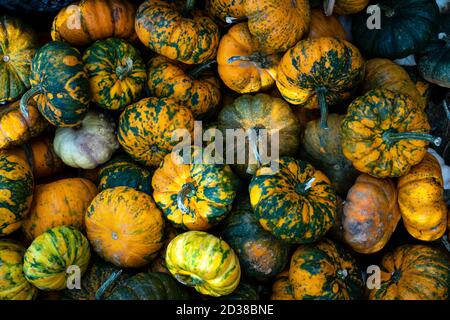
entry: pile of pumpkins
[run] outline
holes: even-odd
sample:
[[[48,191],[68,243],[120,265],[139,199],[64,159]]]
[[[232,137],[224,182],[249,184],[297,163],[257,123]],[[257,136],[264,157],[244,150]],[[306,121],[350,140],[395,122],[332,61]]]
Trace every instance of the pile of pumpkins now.
[[[0,14],[0,245],[0,299],[258,299],[291,300],[316,299],[450,299],[449,215],[444,195],[450,187],[450,169],[434,148],[449,137],[432,135],[434,129],[427,116],[428,106],[438,100],[450,122],[450,63],[450,18],[447,1],[421,0],[209,0],[204,2],[156,0],[130,2],[126,0],[83,0],[78,2],[62,1],[66,6],[52,14],[53,26],[40,37],[18,16]],[[172,151],[178,143],[172,136],[179,129],[193,137],[200,120],[204,131],[266,129],[272,138],[279,136],[279,158],[273,163],[246,160],[241,164],[185,163]],[[379,286],[368,286],[367,260],[379,268]],[[193,156],[202,151],[203,142],[195,144],[189,139],[184,148]],[[257,142],[248,136],[244,143],[258,156]],[[70,287],[78,271],[82,285]],[[226,149],[227,155],[240,156],[237,148]],[[371,26],[367,19],[378,19],[380,28]],[[391,239],[400,233],[401,245]]]

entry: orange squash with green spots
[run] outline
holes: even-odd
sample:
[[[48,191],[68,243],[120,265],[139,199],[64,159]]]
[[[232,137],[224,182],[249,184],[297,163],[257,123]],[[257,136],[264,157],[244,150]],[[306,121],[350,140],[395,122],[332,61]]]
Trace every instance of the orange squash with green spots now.
[[[311,20],[309,28],[309,32],[308,37],[310,38],[331,37],[335,37],[339,39],[345,40],[347,37],[347,33],[336,15],[326,16],[321,9],[311,9]]]
[[[228,23],[228,24],[241,19],[245,18],[244,4],[244,0],[207,0],[205,5],[206,9],[210,16],[218,18],[222,21]]]
[[[289,279],[289,270],[286,270],[276,276],[272,288],[272,294],[270,298],[270,300],[295,300],[295,299]]]
[[[105,260],[121,267],[131,267],[136,268],[149,264],[163,245],[163,238],[164,222],[161,211],[157,207],[151,196],[131,188],[121,186],[104,190],[96,196],[86,211],[85,221],[87,236],[96,253]]]

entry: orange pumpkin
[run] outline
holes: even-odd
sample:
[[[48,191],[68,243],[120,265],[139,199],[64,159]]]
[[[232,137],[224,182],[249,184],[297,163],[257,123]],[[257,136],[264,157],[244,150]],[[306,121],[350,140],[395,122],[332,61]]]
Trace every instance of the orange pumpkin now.
[[[293,292],[292,286],[289,280],[289,268],[276,276],[272,288],[272,294],[270,298],[272,300],[295,300],[295,298]]]
[[[345,40],[347,37],[347,33],[339,20],[336,15],[326,16],[322,10],[317,9],[313,9],[311,12],[311,19],[308,38],[312,38],[329,37],[334,37]]]

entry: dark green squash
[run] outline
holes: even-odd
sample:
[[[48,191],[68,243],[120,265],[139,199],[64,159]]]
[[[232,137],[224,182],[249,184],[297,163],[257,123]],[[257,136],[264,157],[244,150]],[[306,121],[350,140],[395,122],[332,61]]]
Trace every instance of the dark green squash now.
[[[247,282],[243,281],[241,281],[238,286],[231,294],[224,296],[219,297],[218,300],[260,300],[260,296],[258,292],[254,286]]]

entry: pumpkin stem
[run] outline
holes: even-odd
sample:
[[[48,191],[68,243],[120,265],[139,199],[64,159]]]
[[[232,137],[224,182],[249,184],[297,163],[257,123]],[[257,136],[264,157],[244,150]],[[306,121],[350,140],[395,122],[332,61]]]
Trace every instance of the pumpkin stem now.
[[[406,140],[404,139],[415,140],[422,140],[427,141],[434,144],[436,146],[440,146],[442,140],[440,137],[436,137],[432,135],[424,133],[412,132],[400,132],[398,133],[386,131],[387,132],[384,132],[382,136],[385,141],[392,144],[397,141]]]
[[[448,120],[450,120],[450,111],[449,107],[447,103],[447,98],[445,98],[442,103],[445,112]],[[450,98],[450,95],[449,96]]]
[[[188,71],[188,75],[196,80],[205,70],[210,68],[210,66],[217,62],[215,61],[217,60],[209,60],[211,61],[204,62],[200,64],[194,68]]]
[[[247,17],[236,18],[228,16],[225,17],[225,22],[228,24],[232,24],[242,22],[248,19],[247,18]]]
[[[316,89],[316,92],[319,104],[321,116],[320,123],[320,127],[325,130],[329,129],[327,124],[328,110],[326,99],[326,97],[327,89],[324,87],[320,87]]]
[[[324,12],[326,16],[331,16],[333,13],[335,4],[335,0],[325,0],[324,3]]]
[[[131,58],[127,57],[125,61],[125,66],[117,66],[116,69],[116,73],[119,78],[119,80],[122,80],[129,75],[129,74],[132,70],[133,66],[133,62]]]
[[[307,192],[312,186],[312,185],[316,179],[317,178],[313,177],[307,181],[303,183],[299,183],[296,188],[297,193],[302,194],[300,195],[305,195]]]
[[[246,61],[250,62],[254,64],[259,68],[267,69],[271,67],[272,67],[272,63],[267,57],[265,54],[259,52],[255,52],[248,56],[234,56],[230,57],[227,61],[228,65],[236,61]]]
[[[190,286],[194,286],[199,285],[203,283],[203,280],[197,276],[195,275],[189,275],[175,274],[174,276],[177,280],[178,281],[184,285]]]
[[[26,119],[27,118],[29,117],[28,102],[31,98],[40,93],[42,93],[42,89],[40,85],[36,85],[28,90],[26,93],[24,93],[20,101],[20,110]]]
[[[348,271],[345,269],[338,269],[336,273],[339,279],[344,280],[346,279],[348,275]]]
[[[105,291],[110,287],[112,283],[116,281],[119,276],[121,275],[123,270],[121,268],[119,271],[113,272],[110,276],[100,287],[96,292],[95,295],[95,299],[97,300],[101,300],[103,296]]]
[[[195,188],[193,184],[191,183],[185,183],[182,187],[182,188],[177,195],[177,203],[178,207],[182,212],[184,214],[189,213],[189,208],[184,204],[184,200],[189,194],[195,190]]]

